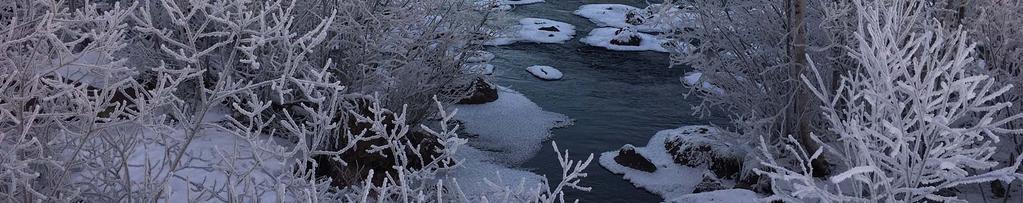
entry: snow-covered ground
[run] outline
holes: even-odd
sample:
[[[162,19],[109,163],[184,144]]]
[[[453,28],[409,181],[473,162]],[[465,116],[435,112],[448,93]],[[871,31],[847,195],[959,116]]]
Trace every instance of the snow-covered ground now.
[[[616,174],[622,174],[624,178],[637,186],[660,196],[666,200],[685,200],[680,202],[705,202],[699,200],[709,200],[722,195],[730,198],[719,202],[749,202],[755,200],[751,198],[760,198],[752,194],[743,194],[745,190],[724,191],[713,194],[700,193],[696,194],[691,194],[697,184],[701,182],[704,175],[708,170],[703,168],[695,168],[683,166],[675,163],[665,147],[665,141],[674,136],[684,136],[698,129],[716,129],[708,126],[685,126],[675,129],[663,130],[655,134],[644,147],[635,147],[636,152],[646,158],[658,168],[653,172],[646,172],[623,166],[613,159],[618,156],[619,151],[617,150],[602,153],[599,158],[599,162],[603,167]]]
[[[546,43],[563,43],[573,38],[576,32],[575,26],[562,22],[547,19],[533,18],[524,18],[519,20],[519,24],[516,28],[514,32],[500,34],[490,41],[483,43],[487,45],[507,45],[519,42]]]
[[[580,41],[588,45],[606,48],[610,50],[625,51],[648,51],[669,52],[662,45],[662,40],[652,35],[644,33],[635,33],[641,40],[638,46],[620,45],[611,43],[611,40],[616,38],[616,33],[621,29],[617,28],[596,28],[591,31],[587,37],[581,39]]]
[[[558,80],[563,77],[563,73],[556,69],[550,66],[534,65],[536,66],[532,66],[525,68],[528,72],[537,77],[544,80]]]

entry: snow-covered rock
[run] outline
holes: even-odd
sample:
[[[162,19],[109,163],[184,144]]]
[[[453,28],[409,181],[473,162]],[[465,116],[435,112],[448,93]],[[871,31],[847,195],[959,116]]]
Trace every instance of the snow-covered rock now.
[[[506,45],[518,42],[549,43],[563,43],[573,38],[575,34],[575,26],[562,22],[552,20],[536,18],[524,18],[519,20],[518,30],[513,33],[497,34],[493,40],[483,43],[487,45]]]
[[[591,31],[587,37],[581,39],[580,41],[588,45],[606,48],[610,50],[625,51],[649,51],[668,52],[662,45],[662,41],[653,35],[635,32],[631,32],[627,29],[611,28],[596,28]]]
[[[465,131],[470,134],[468,138],[475,134],[476,138],[470,138],[469,145],[479,148],[500,162],[508,164],[517,164],[522,163],[531,158],[541,149],[541,143],[552,135],[550,129],[566,126],[572,123],[571,119],[564,115],[552,112],[545,111],[520,93],[504,87],[498,87],[498,99],[492,102],[476,105],[453,105],[458,111],[454,118],[464,122]]]
[[[677,129],[668,133],[669,135],[665,138],[663,146],[672,157],[675,163],[690,167],[695,167],[706,166],[719,177],[724,178],[730,178],[738,174],[744,162],[743,156],[748,153],[746,148],[724,141],[720,132],[717,128],[706,126],[689,126],[691,127]]]
[[[652,172],[656,171],[657,167],[646,158],[644,157],[636,151],[635,147],[629,144],[625,144],[622,148],[619,149],[617,156],[614,157],[615,162],[623,166],[647,172]]]
[[[703,180],[709,170],[699,167],[693,167],[677,164],[674,157],[666,146],[668,146],[669,141],[675,140],[680,136],[686,136],[696,133],[714,133],[718,131],[714,128],[709,126],[685,126],[675,129],[663,130],[655,134],[644,147],[636,147],[635,151],[647,159],[658,168],[653,172],[648,172],[627,167],[615,161],[615,157],[619,156],[620,150],[605,152],[600,155],[599,162],[603,167],[616,174],[622,174],[624,178],[638,187],[659,195],[666,200],[694,198],[691,194]],[[734,181],[728,180],[721,180],[722,187],[729,188],[734,185]],[[755,201],[757,196],[751,192],[752,196],[741,196],[741,201]],[[717,191],[700,194],[717,193]]]
[[[467,74],[475,74],[492,75],[494,72],[495,66],[491,64],[485,63],[478,63],[476,64],[464,64],[462,68],[462,73]]]
[[[562,72],[550,66],[545,66],[537,65],[535,66],[531,66],[526,68],[527,71],[538,78],[545,80],[560,80],[563,76]]]
[[[656,14],[653,9],[659,9],[660,4],[655,4],[643,9],[621,4],[590,4],[580,6],[578,10],[574,11],[573,13],[588,19],[599,26],[622,28],[631,27],[641,32],[666,32],[677,26],[681,26],[691,18],[690,15],[686,15],[676,8],[668,8],[669,16],[662,17]]]

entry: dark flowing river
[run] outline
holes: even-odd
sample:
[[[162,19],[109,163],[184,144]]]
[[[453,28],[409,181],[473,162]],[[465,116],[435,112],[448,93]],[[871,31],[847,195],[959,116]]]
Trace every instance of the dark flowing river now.
[[[626,4],[642,8],[647,4],[640,0],[549,0],[543,3],[519,6],[510,12],[513,17],[529,17],[542,18],[565,22],[576,26],[576,37],[564,44],[520,44],[487,48],[498,56],[492,63],[497,67],[495,75],[498,84],[509,87],[522,93],[546,110],[567,115],[575,120],[575,125],[553,130],[553,138],[562,150],[568,149],[573,159],[582,159],[591,152],[596,156],[605,151],[616,150],[625,144],[642,146],[658,131],[691,124],[706,124],[707,120],[692,115],[691,104],[698,101],[693,97],[686,99],[683,94],[687,91],[678,79],[689,69],[685,67],[668,68],[668,54],[653,52],[629,52],[611,51],[598,47],[593,47],[580,43],[579,39],[586,36],[596,25],[584,18],[572,14],[580,5],[600,3]],[[589,176],[582,181],[581,185],[594,187],[590,192],[569,191],[567,199],[579,199],[583,202],[661,202],[660,197],[635,187],[619,175],[612,174],[598,164],[595,157],[588,169]],[[540,153],[521,167],[549,177],[555,183],[560,181],[561,168],[548,141]],[[566,75],[559,81],[542,81],[529,74],[524,68],[533,65],[547,65],[555,67]]]

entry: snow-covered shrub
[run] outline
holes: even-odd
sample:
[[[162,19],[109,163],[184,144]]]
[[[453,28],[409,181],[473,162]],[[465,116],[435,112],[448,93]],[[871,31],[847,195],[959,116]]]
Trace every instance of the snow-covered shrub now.
[[[957,200],[956,196],[941,193],[960,185],[1000,180],[1009,182],[1021,177],[1016,171],[1021,163],[1019,158],[1010,166],[1001,168],[993,158],[1000,135],[1023,132],[1020,128],[1007,128],[1006,123],[1023,118],[1023,114],[1006,109],[1013,104],[994,100],[1010,90],[1013,85],[998,85],[990,76],[973,74],[968,70],[974,67],[973,45],[964,30],[946,31],[935,19],[922,15],[927,2],[914,0],[892,1],[855,0],[859,23],[855,35],[858,42],[849,55],[859,63],[859,68],[843,78],[836,92],[832,94],[818,71],[814,79],[802,78],[823,105],[823,115],[837,139],[829,143],[816,140],[822,147],[810,150],[799,145],[787,145],[786,150],[798,164],[794,167],[774,158],[763,139],[761,149],[767,169],[757,171],[772,178],[775,198],[850,202],[908,202]],[[810,162],[826,153],[842,167],[841,172],[822,182],[810,175],[814,167]]]
[[[373,0],[330,0],[322,2],[326,7],[343,11],[331,27],[327,47],[318,53],[323,58],[333,59],[339,67],[332,70],[352,92],[367,94],[379,93],[385,108],[398,109],[407,104],[409,109],[409,120],[415,122],[422,121],[434,110],[431,105],[433,96],[438,95],[443,102],[452,102],[467,96],[461,89],[469,88],[475,78],[471,75],[460,74],[462,66],[471,54],[463,54],[481,49],[471,44],[477,43],[473,33],[483,32],[481,27],[486,19],[463,2],[446,0],[404,1],[384,3]],[[323,11],[322,16],[330,12]],[[477,39],[481,42],[488,39]]]
[[[1017,0],[992,0],[990,1],[974,1],[972,5],[967,8],[967,17],[964,21],[965,26],[969,29],[972,39],[977,41],[978,47],[976,52],[979,63],[978,72],[993,76],[999,84],[1010,84],[1017,87],[1023,86],[1023,56],[1023,34],[1018,28],[1023,27],[1023,20],[1016,16],[1023,16],[1023,1]],[[1001,102],[1011,102],[1015,104],[1023,104],[1023,88],[1015,88],[995,100]],[[1014,147],[1002,149],[1013,157],[1023,153],[1023,137],[1011,135],[1002,138],[1011,141]],[[1015,105],[1009,107],[998,116],[1011,116],[1011,112],[1023,112],[1023,105]],[[1023,121],[1019,120],[1005,124],[1010,128],[1023,128]]]
[[[93,147],[125,140],[110,140],[110,131],[125,131],[124,126],[138,123],[148,112],[149,104],[162,101],[158,98],[142,100],[138,84],[128,76],[134,73],[124,66],[124,61],[113,55],[124,46],[125,30],[124,20],[132,5],[113,4],[102,10],[96,3],[72,8],[55,1],[4,1],[0,6],[0,56],[0,164],[0,202],[70,201],[96,194],[102,194],[106,188],[126,187],[123,182],[94,183],[76,176],[77,171],[96,168],[119,169],[105,165],[118,157]]]

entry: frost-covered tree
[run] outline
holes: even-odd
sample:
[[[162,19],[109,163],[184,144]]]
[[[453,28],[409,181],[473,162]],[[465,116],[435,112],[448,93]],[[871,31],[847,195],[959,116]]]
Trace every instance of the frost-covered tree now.
[[[700,75],[687,83],[694,89],[690,93],[701,99],[701,103],[693,107],[702,115],[719,114],[729,117],[736,135],[752,137],[764,135],[771,146],[778,146],[782,137],[789,135],[806,138],[809,132],[826,128],[826,123],[820,122],[817,105],[809,105],[812,98],[797,76],[806,72],[804,55],[826,60],[818,66],[822,71],[833,72],[847,69],[851,66],[846,55],[840,53],[844,44],[850,42],[851,20],[847,18],[850,5],[844,1],[741,0],[735,1],[696,1],[675,2],[681,5],[681,9],[693,14],[693,21],[668,34],[675,45],[671,56],[673,65],[684,65],[690,67]],[[748,146],[756,146],[755,139],[733,138],[737,140],[745,140]],[[824,80],[835,78],[832,74],[826,74]],[[804,144],[814,144],[808,139],[801,139]],[[744,166],[749,169],[757,166]]]
[[[798,165],[791,168],[785,161],[776,160],[766,146],[760,147],[768,169],[757,171],[772,178],[775,198],[847,202],[940,201],[959,200],[942,192],[962,185],[1000,180],[1009,182],[1021,177],[1016,171],[1021,163],[1019,158],[1010,166],[1001,168],[993,158],[1000,135],[1023,132],[1017,128],[1006,128],[1007,123],[1023,118],[1020,112],[1006,112],[1011,103],[995,101],[1013,86],[997,84],[992,77],[971,73],[974,66],[974,45],[964,30],[946,31],[935,18],[924,17],[926,2],[913,0],[887,1],[855,0],[858,24],[855,36],[859,43],[848,53],[860,66],[843,78],[834,95],[818,74],[814,79],[802,78],[821,102],[825,118],[837,139],[832,142],[818,142],[823,146],[815,149],[790,144],[786,148]],[[840,172],[823,183],[811,175],[814,166],[810,162],[826,153],[841,166]],[[1011,115],[1006,117],[998,116],[1004,113]]]
[[[1017,17],[1023,15],[1023,1],[1015,0],[992,0],[990,1],[975,1],[965,9],[967,13],[964,21],[965,27],[969,29],[971,37],[978,42],[977,56],[979,60],[977,72],[993,76],[999,84],[1010,84],[1018,87],[1023,86],[1023,56],[1023,33],[1018,29],[1023,26],[1023,20]],[[1007,150],[1013,157],[1023,153],[1023,137],[1011,135],[1005,137],[1012,146],[1001,150]],[[1023,88],[1014,88],[995,101],[1019,104],[1023,101]],[[1011,112],[1023,112],[1023,105],[1009,106],[1000,116],[1011,116]],[[1023,128],[1023,121],[1015,121],[1005,124],[1011,128]]]

